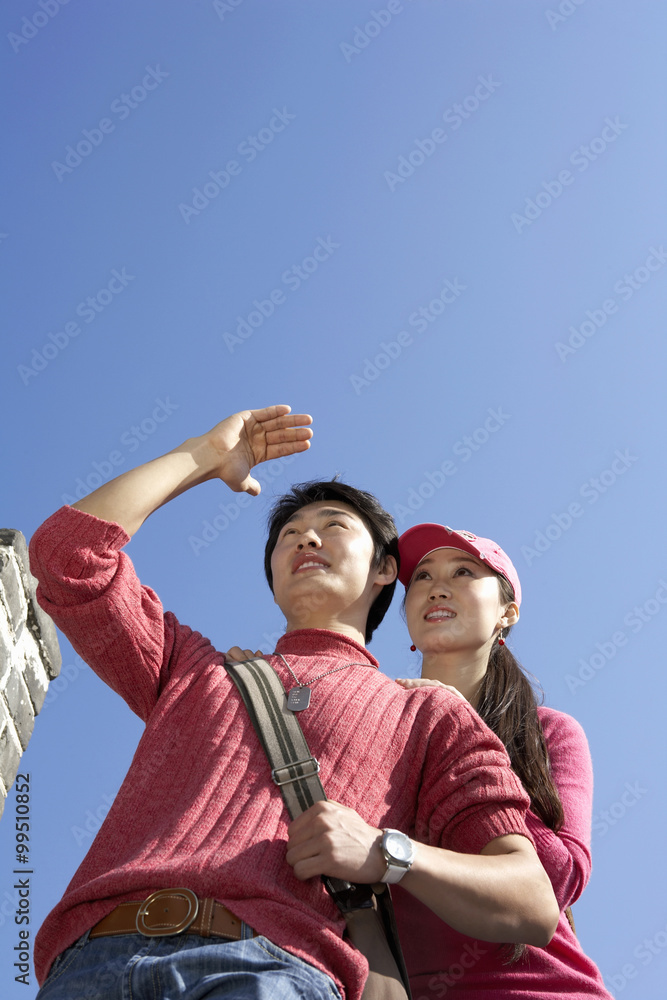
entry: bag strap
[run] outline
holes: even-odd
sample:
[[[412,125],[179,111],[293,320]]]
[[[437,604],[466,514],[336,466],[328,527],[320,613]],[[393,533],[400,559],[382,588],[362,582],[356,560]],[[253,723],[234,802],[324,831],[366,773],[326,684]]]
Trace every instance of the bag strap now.
[[[225,667],[240,693],[270,764],[272,780],[279,788],[290,816],[293,820],[317,802],[326,800],[327,796],[319,778],[319,762],[312,755],[296,715],[287,708],[287,697],[281,681],[273,667],[264,658],[257,658],[237,663],[226,658]],[[343,914],[355,909],[373,907],[373,892],[370,886],[352,884],[344,880],[323,876],[321,880]]]
[[[266,660],[257,658],[238,663],[226,659],[225,668],[239,690],[270,763],[272,780],[279,787],[291,819],[295,818],[318,801],[327,800],[319,775],[319,763],[312,755],[295,714],[286,708],[286,695],[279,677]]]
[[[263,658],[254,658],[239,663],[226,658],[224,666],[240,693],[270,764],[272,781],[279,787],[290,817],[294,819],[312,805],[327,798],[319,776],[319,762],[313,757],[295,713],[287,709],[287,696],[281,681],[273,667]],[[409,997],[409,981],[396,928],[389,889],[385,884],[378,884],[376,893],[370,885],[353,883],[327,876],[321,876],[324,886],[346,920],[356,911],[375,908],[376,902],[384,933]]]

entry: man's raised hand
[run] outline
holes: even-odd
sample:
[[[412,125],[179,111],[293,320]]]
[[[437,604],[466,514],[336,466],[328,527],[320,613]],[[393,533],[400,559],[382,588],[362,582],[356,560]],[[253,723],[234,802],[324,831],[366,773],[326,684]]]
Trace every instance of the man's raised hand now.
[[[124,473],[103,485],[73,506],[99,518],[120,524],[131,537],[151,513],[187,490],[211,479],[220,478],[234,491],[256,495],[260,493],[260,485],[251,475],[251,470],[259,463],[307,450],[310,445],[312,417],[305,414],[292,415],[288,405],[278,405],[260,409],[242,411],[227,418],[206,434],[191,438],[168,453]]]
[[[306,451],[310,446],[312,416],[305,414],[292,414],[289,406],[281,404],[259,409],[241,411],[223,420],[204,436],[208,443],[218,456],[218,463],[214,475],[223,480],[234,492],[246,492],[254,496],[261,492],[260,484],[251,475],[251,470],[259,463]]]

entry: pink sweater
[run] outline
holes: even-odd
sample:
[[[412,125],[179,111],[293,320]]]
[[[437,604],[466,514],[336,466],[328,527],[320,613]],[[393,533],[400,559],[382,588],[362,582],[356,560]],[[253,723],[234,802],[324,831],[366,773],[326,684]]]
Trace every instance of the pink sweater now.
[[[147,723],[127,776],[97,836],[61,900],[46,919],[35,941],[35,967],[41,983],[55,957],[123,900],[140,899],[158,888],[188,886],[201,897],[214,897],[271,941],[328,973],[351,1000],[359,999],[367,971],[365,960],[342,938],[344,923],[318,879],[298,882],[284,858],[288,817],[246,710],[224,667],[224,657],[208,640],[164,612],[154,591],[140,585],[129,558],[119,550],[129,539],[120,526],[65,506],[40,527],[31,541],[32,570],[39,580],[38,600],[97,674]],[[463,700],[432,688],[406,692],[377,670],[377,662],[364,648],[343,635],[323,630],[288,632],[277,646],[304,681],[344,662],[361,662],[315,683],[310,708],[299,717],[312,752],[320,760],[322,781],[329,797],[354,809],[372,826],[400,828],[424,842],[474,854],[496,836],[514,832],[529,836],[524,821],[527,800],[501,744]],[[278,656],[271,659],[287,688],[293,684]],[[230,629],[230,643],[239,639]]]
[[[566,714],[545,707],[538,709],[549,753],[553,777],[561,798],[565,816],[563,828],[556,835],[530,810],[526,819],[541,861],[551,881],[562,913],[556,932],[547,948],[527,947],[525,956],[513,965],[503,965],[508,954],[498,951],[498,946],[469,938],[454,931],[399,886],[393,892],[399,931],[410,975],[414,1000],[436,1000],[457,993],[469,1000],[488,1000],[492,997],[538,1000],[554,997],[570,1000],[612,1000],[595,965],[585,954],[564,913],[565,908],[579,898],[588,881],[591,869],[590,840],[593,783],[591,761],[585,734],[579,724]]]

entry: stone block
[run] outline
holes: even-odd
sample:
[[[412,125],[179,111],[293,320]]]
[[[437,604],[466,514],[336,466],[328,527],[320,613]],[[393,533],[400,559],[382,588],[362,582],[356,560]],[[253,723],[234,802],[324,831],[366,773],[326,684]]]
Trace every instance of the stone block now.
[[[13,529],[0,529],[0,817],[9,790],[15,779],[23,752],[27,747],[35,725],[35,716],[42,707],[47,692],[49,680],[58,676],[61,664],[61,656],[55,627],[49,616],[39,607],[36,597],[36,581],[30,574],[27,543],[21,532]]]
[[[44,702],[48,688],[49,679],[40,661],[35,657],[30,655],[26,655],[25,666],[23,670],[23,677],[29,692],[35,714],[40,712]]]
[[[0,775],[5,788],[9,789],[13,783],[18,770],[22,752],[20,744],[4,698],[0,696]]]
[[[4,686],[5,680],[15,659],[15,653],[14,636],[11,629],[7,610],[2,602],[0,602],[0,691]]]
[[[26,607],[24,619],[40,650],[40,654],[49,678],[58,676],[62,660],[55,627],[52,620],[40,607],[36,598],[36,581],[30,572],[28,550],[25,539],[21,532],[15,529],[0,529],[0,553],[4,563],[11,566],[7,571],[10,589],[15,587],[16,579],[20,581]],[[12,597],[12,614],[17,610],[17,599]],[[3,567],[1,579],[4,585],[5,579]]]
[[[20,671],[16,668],[11,671],[4,693],[8,707],[16,729],[23,752],[26,749],[34,727],[35,713],[27,686]]]
[[[2,598],[8,613],[11,627],[18,638],[27,618],[27,604],[24,584],[13,548],[0,549],[0,581]]]

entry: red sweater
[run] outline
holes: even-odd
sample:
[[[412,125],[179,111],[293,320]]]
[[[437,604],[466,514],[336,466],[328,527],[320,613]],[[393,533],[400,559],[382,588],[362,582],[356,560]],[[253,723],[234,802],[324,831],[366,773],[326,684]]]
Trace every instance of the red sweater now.
[[[436,1000],[457,993],[469,1000],[488,1000],[493,997],[539,1000],[554,997],[570,1000],[612,1000],[595,965],[585,954],[564,913],[565,908],[579,898],[588,881],[591,869],[590,842],[593,781],[590,756],[585,735],[581,727],[572,717],[549,708],[538,708],[547,744],[552,772],[564,810],[564,824],[558,834],[553,833],[531,810],[526,817],[542,864],[551,880],[562,913],[556,932],[547,948],[527,947],[524,957],[512,965],[505,965],[507,954],[494,945],[464,936],[451,929],[398,885],[393,892],[399,931],[410,976],[414,1000]]]
[[[120,526],[65,506],[40,527],[31,541],[31,567],[39,582],[38,600],[97,674],[147,723],[129,770],[108,815],[61,900],[46,919],[35,941],[35,967],[41,983],[55,957],[122,901],[142,898],[158,888],[188,886],[201,897],[215,897],[261,934],[332,976],[350,1000],[359,999],[367,972],[366,961],[342,938],[344,922],[318,879],[299,882],[284,859],[288,816],[247,712],[224,668],[224,657],[210,641],[164,612],[154,591],[140,585],[129,558],[119,550],[130,539]],[[328,797],[354,809],[372,826],[400,828],[423,842],[476,854],[489,840],[507,833],[528,834],[524,821],[527,799],[501,744],[463,700],[435,688],[407,692],[378,671],[375,659],[361,646],[345,636],[321,629],[288,632],[277,646],[303,681],[345,662],[361,662],[315,683],[310,708],[299,716],[305,736],[321,767],[321,778]],[[270,659],[288,688],[294,684],[278,656]]]

